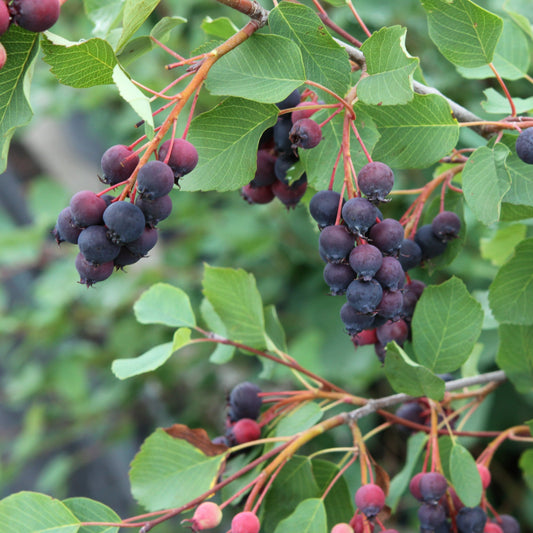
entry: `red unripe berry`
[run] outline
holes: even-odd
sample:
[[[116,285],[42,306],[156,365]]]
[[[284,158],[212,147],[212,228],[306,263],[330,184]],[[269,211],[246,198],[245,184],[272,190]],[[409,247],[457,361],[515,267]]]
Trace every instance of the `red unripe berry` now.
[[[7,6],[4,2],[0,2],[0,35],[4,34],[8,29],[10,25],[11,21],[9,10]]]
[[[354,530],[349,524],[345,523],[337,523],[339,524],[334,525],[330,533],[354,533]]]
[[[493,522],[487,522],[484,528],[483,533],[503,533],[503,531],[501,527],[495,523]]]
[[[378,341],[376,333],[376,329],[372,329],[370,330],[364,330],[352,336],[352,341],[355,346],[356,347],[365,345],[374,344]]]
[[[477,464],[477,468],[480,475],[483,489],[488,489],[486,488],[490,485],[491,479],[491,475],[489,469],[485,466],[481,464]]]
[[[13,21],[21,27],[32,32],[42,32],[47,30],[55,24],[59,17],[60,11],[60,4],[59,0],[16,0],[12,3],[13,17]]]
[[[231,431],[235,440],[237,444],[241,444],[253,441],[259,439],[261,436],[261,429],[258,423],[254,420],[245,418],[239,420],[232,426]]]
[[[233,519],[231,525],[231,533],[259,533],[260,529],[260,524],[259,520],[255,514],[251,512],[241,512],[236,515]]]
[[[299,147],[299,148],[308,149],[312,148],[318,145],[322,138],[322,133],[319,124],[313,120],[308,118],[304,118],[295,122],[292,127],[289,133],[289,138],[294,148]]]
[[[200,531],[214,528],[219,525],[222,519],[222,511],[216,503],[212,502],[202,502],[196,509],[192,519],[191,520],[191,525],[194,531]]]
[[[2,43],[0,43],[0,68],[1,70],[4,66],[7,60],[7,55],[6,50]]]
[[[250,204],[266,204],[270,202],[274,199],[274,194],[270,185],[264,186],[253,186],[252,184],[248,184],[241,188],[241,196]]]
[[[421,478],[426,474],[422,472],[421,472],[417,474],[411,479],[411,480],[409,484],[409,489],[411,493],[417,500],[422,501],[423,501],[423,499],[420,490],[420,482]]]
[[[362,486],[356,491],[355,498],[355,502],[358,509],[368,518],[376,516],[385,505],[385,495],[381,487],[375,484],[367,484]]]
[[[277,182],[272,185],[272,191],[277,198],[289,209],[295,207],[304,195],[307,188],[307,180],[301,182],[290,186],[278,180]]]

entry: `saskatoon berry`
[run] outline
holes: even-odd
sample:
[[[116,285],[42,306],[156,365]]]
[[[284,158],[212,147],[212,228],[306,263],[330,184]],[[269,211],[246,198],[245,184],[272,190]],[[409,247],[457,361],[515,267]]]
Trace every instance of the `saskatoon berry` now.
[[[513,517],[509,515],[499,514],[499,524],[503,532],[504,533],[520,533],[521,530],[518,521]]]
[[[516,151],[519,158],[524,162],[529,164],[533,164],[533,128],[527,128],[521,132],[516,141]]]
[[[352,336],[352,341],[355,347],[366,345],[374,344],[379,341],[377,341],[376,333],[376,329],[371,329],[365,330],[357,334]]]
[[[258,418],[261,409],[262,401],[259,395],[261,389],[255,384],[248,382],[242,382],[233,388],[229,396],[230,414],[229,412],[230,420],[233,422],[243,418],[247,418],[255,420]]]
[[[401,245],[399,250],[398,259],[404,271],[406,272],[411,269],[417,267],[420,263],[422,259],[422,252],[419,245],[413,240],[409,239],[404,239]]]
[[[433,529],[437,527],[446,521],[446,514],[443,506],[439,504],[436,505],[425,503],[418,509],[418,515],[421,527],[426,528]]]
[[[456,213],[448,211],[443,211],[434,218],[431,225],[433,233],[435,234],[437,238],[443,242],[447,242],[457,237],[461,228],[461,221]]]
[[[259,425],[255,420],[247,418],[240,418],[234,425],[230,427],[226,435],[231,443],[237,444],[241,444],[257,440],[261,435],[261,429]]]
[[[277,198],[289,209],[295,207],[304,195],[307,188],[307,178],[303,181],[301,181],[305,175],[300,180],[289,186],[279,180],[272,185],[272,191]]]
[[[166,195],[173,189],[174,183],[174,177],[173,172],[170,166],[160,161],[150,161],[143,166],[139,171],[137,178],[137,190],[140,196],[149,200],[153,200]]]
[[[6,3],[2,2],[0,2],[0,35],[4,34],[8,29],[11,23],[9,10]]]
[[[32,32],[42,32],[47,30],[55,24],[59,17],[60,11],[60,4],[59,0],[14,0],[12,4],[12,9],[14,14],[13,21],[21,27]]]
[[[358,276],[364,280],[367,281],[374,277],[377,271],[381,268],[383,257],[379,249],[372,245],[368,244],[360,244],[352,250],[349,256],[349,262],[351,267]]]
[[[429,259],[437,256],[443,254],[446,249],[446,244],[437,238],[432,229],[432,225],[424,225],[418,229],[415,235],[415,241],[419,246],[422,252],[423,259]]]
[[[231,527],[231,533],[259,533],[260,529],[260,521],[254,513],[247,511],[236,514],[232,520]]]
[[[276,151],[281,154],[292,153],[292,144],[289,138],[289,132],[291,131],[292,125],[290,118],[285,115],[278,118],[277,122],[274,127],[274,143]]]
[[[3,68],[7,60],[7,54],[5,48],[1,42],[0,45],[0,70]]]
[[[411,407],[410,406],[410,410],[404,409],[407,405],[411,406],[415,405],[419,407],[421,413],[422,407],[419,403],[415,401],[411,401],[403,405],[397,410],[396,415],[409,420],[413,422],[421,423],[418,417],[414,417],[418,411]],[[412,495],[419,501],[423,501],[423,499],[420,490],[420,480],[425,474],[423,471],[414,475],[409,484],[409,489]]]
[[[102,181],[110,185],[115,185],[128,179],[136,168],[139,161],[138,155],[124,145],[114,145],[105,151],[101,159],[101,165],[103,172],[103,176]]]
[[[72,219],[75,224],[80,227],[86,227],[100,224],[102,221],[103,214],[107,206],[105,200],[99,197],[93,192],[84,190],[77,193],[70,199],[70,204]]]
[[[463,507],[458,513],[456,517],[456,523],[459,533],[482,533],[487,520],[486,514],[480,506],[472,508],[468,507]]]
[[[426,419],[423,406],[416,401],[410,401],[412,402],[407,402],[399,407],[396,412],[396,416],[407,419],[407,420],[424,426]],[[419,482],[420,476],[424,473],[419,473],[413,477],[409,486],[411,492],[416,499],[422,501],[422,499],[419,488]],[[405,433],[412,433],[414,430],[406,426],[398,424],[398,429]]]
[[[383,287],[392,291],[396,291],[404,286],[405,280],[405,274],[399,261],[393,257],[389,256],[383,257],[381,266],[375,274],[374,279],[378,281]]]
[[[98,265],[96,265],[86,260],[82,253],[80,251],[75,260],[75,266],[80,276],[79,284],[84,284],[91,287],[94,283],[102,281],[110,277],[114,269],[114,265],[112,261]]]
[[[354,533],[354,530],[349,524],[345,523],[338,523],[333,526],[330,533]]]
[[[345,226],[339,225],[335,225],[333,226],[328,226],[321,231],[319,238],[319,247],[321,251],[326,258],[328,262],[335,263],[339,263],[345,260],[349,255],[354,246],[354,237],[346,230]]]
[[[403,296],[401,292],[397,290],[392,291],[390,290],[384,290],[382,298],[376,309],[379,317],[389,320],[396,320],[399,318],[403,304]]]
[[[259,149],[257,153],[257,165],[254,177],[251,181],[251,185],[254,187],[262,187],[272,185],[276,180],[276,176],[274,170],[274,165],[277,158],[267,150],[263,150]]]
[[[274,194],[270,185],[264,186],[255,186],[250,183],[241,188],[241,196],[250,204],[266,204],[270,202],[274,199]]]
[[[308,118],[298,120],[294,123],[289,133],[289,137],[292,143],[292,148],[310,149],[316,147],[320,142],[322,138],[322,133],[319,124],[313,120]]]
[[[371,201],[383,201],[393,188],[394,182],[394,174],[389,166],[380,162],[371,162],[362,167],[357,177],[357,182],[362,193]]]
[[[148,226],[154,227],[162,220],[166,219],[170,214],[172,210],[172,199],[167,194],[154,200],[149,200],[138,196],[135,201],[135,205],[139,207],[145,216],[145,221]]]
[[[357,313],[373,313],[376,309],[381,300],[383,293],[381,285],[375,280],[366,281],[358,280],[354,280],[348,287],[346,294],[348,302],[354,309]]]
[[[484,533],[503,533],[503,531],[500,526],[493,522],[487,522],[485,526],[483,532]]]
[[[222,519],[222,512],[219,506],[213,502],[203,502],[197,507],[191,520],[191,525],[194,530],[200,531],[214,528],[219,525]]]
[[[131,242],[126,245],[126,248],[135,255],[141,257],[145,257],[150,250],[153,249],[157,242],[158,238],[158,233],[156,229],[148,227],[146,227],[140,237],[134,241]]]
[[[425,474],[420,478],[419,485],[420,492],[424,502],[432,504],[436,504],[445,493],[448,487],[447,479],[441,474],[437,472],[430,472]]]
[[[113,243],[118,244],[123,244],[132,242],[139,238],[143,233],[145,226],[145,218],[141,209],[137,206],[127,201],[119,201],[113,203],[105,209],[103,216],[104,222],[108,229],[108,236]]]
[[[339,193],[331,190],[323,190],[317,192],[311,199],[309,205],[309,211],[314,220],[318,223],[319,227],[323,228],[327,226],[334,225],[336,220],[338,210],[341,198]]]
[[[78,244],[80,251],[84,256],[87,261],[97,265],[114,260],[118,255],[121,247],[113,243],[107,238],[106,228],[100,225],[88,226],[81,233],[78,240]]]
[[[340,295],[345,294],[348,285],[355,279],[355,275],[351,267],[345,264],[339,263],[340,264],[327,263],[324,268],[323,275],[326,283],[330,288],[330,295]]]
[[[291,120],[293,124],[299,120],[304,119],[310,118],[318,109],[305,109],[316,104],[315,102],[301,102],[295,107],[299,108],[291,113]]]
[[[369,239],[373,245],[380,249],[384,255],[392,255],[400,248],[404,239],[404,231],[402,225],[397,220],[388,218],[383,220],[379,223],[372,226],[368,232]]]
[[[347,200],[342,209],[342,216],[344,221],[351,232],[361,236],[364,236],[367,232],[376,222],[376,220],[379,216],[379,210],[365,198],[358,197]]]
[[[122,246],[118,255],[114,260],[114,265],[117,270],[122,270],[126,266],[137,263],[143,257],[133,253],[124,246]]]
[[[407,339],[409,331],[406,321],[400,319],[396,321],[388,321],[384,324],[376,328],[376,335],[378,340],[381,344],[385,345],[393,341],[397,342],[401,347]]]
[[[198,152],[192,143],[183,139],[174,139],[173,141],[169,140],[166,141],[160,146],[157,159],[168,164],[174,173],[175,183],[177,186],[180,178],[189,173],[195,168],[198,162]],[[166,161],[167,155],[169,150],[171,150],[169,159]]]
[[[291,93],[283,100],[275,105],[281,110],[288,109],[297,106],[300,102],[300,98],[301,96],[298,88]]]
[[[74,224],[70,207],[65,207],[59,214],[53,233],[58,244],[64,241],[74,244],[78,244],[78,238],[82,230]]]
[[[346,331],[349,335],[354,335],[364,330],[371,328],[375,318],[369,314],[362,314],[357,312],[349,303],[345,303],[341,308],[340,312],[340,316],[343,323],[345,325]]]
[[[477,464],[477,468],[480,475],[481,480],[483,489],[487,489],[490,484],[491,480],[491,475],[489,470],[486,466],[481,464]]]
[[[381,487],[375,484],[367,484],[362,486],[356,491],[355,498],[355,502],[358,509],[368,518],[375,517],[385,505],[385,495]]]
[[[277,179],[288,185],[293,176],[286,177],[288,173],[298,160],[297,156],[291,152],[280,155],[276,160],[274,166],[274,172]],[[291,182],[291,185],[299,182],[299,180]]]

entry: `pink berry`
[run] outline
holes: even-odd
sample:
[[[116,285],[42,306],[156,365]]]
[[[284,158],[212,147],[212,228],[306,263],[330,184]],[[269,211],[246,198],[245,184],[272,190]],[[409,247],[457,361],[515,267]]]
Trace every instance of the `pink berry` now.
[[[196,509],[191,521],[191,525],[195,531],[200,531],[213,528],[219,525],[222,519],[222,512],[218,505],[212,502],[202,502]]]
[[[229,431],[230,440],[234,440],[236,444],[241,444],[253,441],[259,439],[261,436],[261,429],[258,423],[254,420],[246,418],[242,418],[233,425]]]
[[[417,500],[422,501],[423,501],[423,499],[420,490],[420,481],[422,477],[425,473],[421,472],[417,474],[411,479],[411,480],[409,484],[409,489],[411,493]]]
[[[4,66],[7,60],[7,55],[6,50],[2,43],[0,43],[0,68],[1,70]]]
[[[490,485],[491,479],[491,475],[489,469],[485,466],[481,464],[477,464],[477,468],[480,475],[483,489],[488,489],[486,488]]]
[[[503,531],[501,527],[495,523],[491,522],[487,522],[484,528],[483,533],[503,533]]]
[[[167,163],[172,169],[174,173],[176,184],[178,184],[179,177],[180,178],[189,173],[196,167],[199,158],[197,150],[192,143],[183,139],[174,139],[173,141],[169,140],[165,141],[161,146],[158,153],[158,160],[165,162],[169,150],[170,148],[171,152]]]
[[[231,525],[231,533],[258,533],[260,530],[260,524],[259,520],[255,514],[251,512],[241,512],[236,515],[233,519]]]
[[[294,148],[298,147],[305,149],[310,149],[318,145],[322,138],[322,133],[319,124],[313,120],[308,118],[298,120],[294,123],[289,133],[289,138]]]
[[[385,505],[385,495],[381,487],[375,484],[367,484],[362,486],[356,491],[355,498],[355,502],[358,509],[368,518],[376,516]]]
[[[354,533],[354,530],[349,524],[345,523],[338,523],[331,529],[331,533]]]
[[[7,6],[4,2],[0,2],[0,35],[4,34],[8,29],[10,25],[11,21],[9,10]]]

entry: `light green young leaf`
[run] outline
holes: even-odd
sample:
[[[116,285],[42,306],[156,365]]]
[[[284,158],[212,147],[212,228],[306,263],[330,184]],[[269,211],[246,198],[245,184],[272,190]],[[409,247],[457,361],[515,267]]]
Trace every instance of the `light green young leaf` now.
[[[493,88],[490,88],[483,91],[486,98],[486,100],[480,103],[487,113],[508,115],[510,111],[510,104],[508,99]],[[513,102],[515,105],[516,110],[519,115],[533,110],[533,97],[523,98],[513,97]]]
[[[265,321],[265,338],[268,350],[272,350],[277,349],[287,353],[288,350],[286,340],[285,332],[278,316],[275,306],[271,305],[265,307],[264,311]]]
[[[227,330],[223,322],[219,316],[215,311],[211,303],[205,298],[201,301],[200,309],[202,316],[210,331],[219,335],[227,339]],[[228,362],[232,359],[236,349],[233,346],[217,343],[215,349],[210,356],[209,361],[215,364],[224,364]]]
[[[311,427],[320,421],[323,415],[323,412],[316,402],[310,402],[292,411],[288,415],[283,417],[275,428],[274,436],[278,437],[287,436],[292,436]]]
[[[533,392],[533,326],[529,325],[527,326],[507,324],[501,324],[499,330],[500,343],[496,361],[499,367],[506,372],[508,377],[520,393],[525,394]]]
[[[527,228],[526,224],[512,224],[499,227],[493,235],[489,238],[481,238],[480,243],[481,258],[490,260],[493,265],[500,267],[510,258],[517,244],[523,240],[526,236]]]
[[[291,515],[280,522],[276,528],[274,533],[293,533],[297,531],[300,533],[327,533],[327,522],[324,501],[319,498],[303,500]]]
[[[522,453],[520,458],[519,465],[522,471],[525,480],[530,489],[533,490],[533,449],[528,449]]]
[[[93,22],[95,26],[92,33],[97,37],[106,38],[113,27],[120,23],[124,5],[124,0],[84,0],[85,10],[89,19]]]
[[[134,358],[129,358],[115,359],[112,364],[112,370],[116,377],[122,380],[157,369],[167,361],[173,353],[173,343],[164,343],[153,347],[143,354]]]
[[[201,27],[207,35],[208,35],[222,39],[227,39],[237,32],[238,30],[237,26],[227,17],[220,17],[216,19],[212,19],[211,17],[205,17],[202,23]]]
[[[123,16],[123,27],[121,36],[115,50],[120,51],[122,47],[126,44],[158,5],[161,0],[126,0],[125,2]]]

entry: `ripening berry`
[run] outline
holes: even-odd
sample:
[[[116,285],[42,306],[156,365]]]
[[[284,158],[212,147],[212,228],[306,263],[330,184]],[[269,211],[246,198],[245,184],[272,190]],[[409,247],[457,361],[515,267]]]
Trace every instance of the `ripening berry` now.
[[[191,525],[194,531],[201,531],[214,528],[219,525],[222,519],[222,512],[218,505],[213,502],[203,502],[197,507],[191,520]]]
[[[53,233],[58,244],[64,241],[74,244],[77,244],[80,233],[82,232],[82,228],[76,226],[72,219],[72,215],[70,207],[66,206],[59,214]]]
[[[146,224],[150,227],[155,227],[160,221],[165,219],[170,215],[173,206],[172,199],[167,195],[154,199],[155,200],[150,200],[137,196],[134,204],[140,208],[144,215]]]
[[[157,242],[158,238],[158,233],[156,228],[146,227],[143,232],[139,238],[125,245],[126,248],[135,255],[139,257],[146,257],[149,251],[154,248]]]
[[[170,166],[160,161],[150,161],[140,168],[137,177],[137,191],[143,199],[153,200],[168,195],[174,186],[174,176],[173,171]]]
[[[408,402],[399,408],[396,413],[399,417],[405,418],[409,420],[414,422],[421,423],[420,418],[417,413],[422,413],[422,407],[416,402]],[[412,495],[419,501],[423,501],[423,499],[420,490],[420,480],[425,474],[423,471],[414,475],[409,484],[409,489]],[[419,406],[419,409],[410,408],[409,410],[405,409],[406,404],[410,406],[415,405]]]
[[[491,480],[491,475],[489,470],[485,465],[481,464],[477,464],[477,468],[480,475],[481,480],[483,489],[487,489],[490,484]]]
[[[419,488],[422,499],[425,503],[436,504],[445,493],[448,487],[447,479],[441,474],[437,472],[430,472],[422,475],[419,481]]]
[[[388,218],[376,224],[371,227],[368,234],[369,241],[380,250],[385,255],[394,255],[400,248],[404,239],[404,230],[400,222],[394,219]]]
[[[354,530],[349,524],[345,523],[337,523],[339,524],[334,525],[330,533],[354,533]]]
[[[379,210],[370,202],[365,198],[358,197],[347,200],[342,209],[342,218],[351,232],[357,235],[364,236],[368,231],[376,222],[379,217]]]
[[[527,128],[521,132],[516,141],[516,151],[519,158],[524,162],[528,164],[533,164],[533,128]]]
[[[103,173],[102,181],[110,185],[115,185],[128,179],[136,168],[139,161],[138,155],[124,145],[114,145],[107,149],[102,156],[101,161],[101,165]]]
[[[349,335],[354,335],[373,326],[374,318],[372,315],[359,313],[347,302],[341,307],[340,316],[346,330]]]
[[[313,120],[308,118],[304,118],[297,121],[293,124],[291,130],[290,128],[289,137],[293,148],[311,149],[317,146],[320,142],[322,138],[322,133],[319,124]]]
[[[277,158],[269,151],[260,149],[257,153],[257,163],[255,175],[250,184],[253,187],[263,187],[272,185],[276,180],[276,176],[274,170],[274,166]]]
[[[355,274],[351,267],[343,263],[327,263],[324,268],[323,275],[325,281],[329,287],[331,295],[340,295],[345,294],[346,290],[349,285],[355,278]]]
[[[114,269],[114,265],[113,261],[96,265],[88,261],[80,251],[75,260],[75,266],[80,276],[79,284],[84,284],[88,287],[92,286],[93,284],[104,280],[110,277]]]
[[[368,518],[376,516],[385,505],[385,495],[382,488],[375,484],[370,483],[362,486],[356,491],[355,498],[355,502],[358,509]]]
[[[377,307],[376,310],[378,314],[376,318],[382,318],[388,321],[392,320],[395,321],[399,319],[403,304],[403,296],[401,291],[384,289],[383,292],[382,298]]]
[[[230,441],[236,444],[242,444],[257,440],[261,437],[261,429],[259,425],[255,420],[246,418],[240,418],[234,425],[230,427],[226,435]]]
[[[443,506],[439,504],[435,505],[435,504],[424,503],[418,510],[418,515],[421,527],[423,528],[434,529],[439,526],[446,521],[446,514]]]
[[[58,19],[60,12],[60,4],[59,0],[14,0],[11,6],[14,14],[13,21],[21,27],[32,32],[42,32],[47,30],[53,26]]]
[[[339,225],[332,225],[324,228],[319,237],[319,247],[321,252],[325,257],[328,262],[335,263],[339,263],[346,260],[354,247],[355,239],[347,230],[345,226]]]
[[[484,528],[483,533],[503,533],[502,529],[497,523],[493,522],[487,522]]]
[[[394,175],[390,167],[384,163],[375,161],[369,163],[362,167],[357,176],[357,182],[362,193],[371,201],[383,201],[393,188],[394,182]]]
[[[126,201],[116,201],[106,208],[103,214],[103,220],[108,229],[108,237],[113,242],[117,244],[123,244],[132,242],[139,238],[142,234],[144,230],[146,221],[143,212],[138,206]]]
[[[11,21],[9,10],[6,3],[2,2],[0,2],[0,36],[5,33],[8,29],[10,25]]]
[[[231,533],[259,533],[260,529],[260,523],[258,518],[254,513],[245,511],[237,514],[233,519],[231,525]]]
[[[336,220],[337,214],[341,200],[340,194],[338,192],[330,190],[320,190],[311,199],[309,205],[309,211],[314,220],[318,223],[319,227],[323,228],[327,226],[334,225]]]
[[[409,328],[407,324],[403,319],[393,321],[390,320],[375,329],[377,338],[381,344],[385,345],[393,341],[402,346],[407,339],[409,332]]]
[[[376,329],[370,329],[368,330],[364,330],[357,334],[352,336],[352,341],[355,347],[366,345],[375,344],[377,341],[376,333]]]
[[[405,274],[399,261],[395,258],[391,256],[384,256],[380,268],[375,274],[374,279],[380,283],[384,289],[388,289],[392,291],[396,291],[403,288],[405,281]]]
[[[300,103],[295,107],[299,108],[295,110],[291,113],[291,120],[293,124],[299,120],[304,119],[310,118],[318,110],[317,108],[311,109],[305,109],[311,106],[315,106],[316,102],[305,101]]]
[[[0,43],[0,70],[3,68],[7,60],[7,55],[6,50],[2,43]]]
[[[383,258],[382,254],[379,249],[372,245],[368,244],[359,244],[350,252],[349,259],[349,263],[354,272],[362,279],[366,281],[371,280],[382,266]]]

